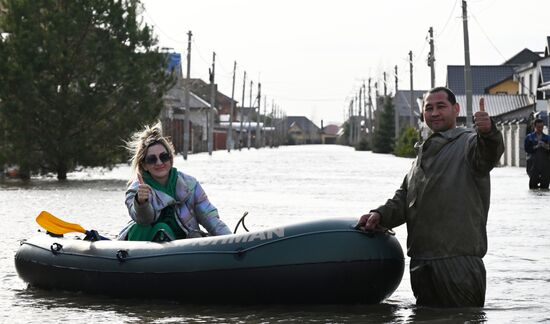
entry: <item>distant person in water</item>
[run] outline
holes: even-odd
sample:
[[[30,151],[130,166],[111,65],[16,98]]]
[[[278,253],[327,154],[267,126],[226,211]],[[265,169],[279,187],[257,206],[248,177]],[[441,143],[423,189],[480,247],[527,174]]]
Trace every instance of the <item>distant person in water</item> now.
[[[480,110],[474,113],[475,129],[457,127],[456,122],[460,109],[453,91],[444,87],[437,87],[424,94],[423,113],[424,121],[433,133],[418,147],[418,155],[396,194],[383,205],[362,216],[356,227],[363,230],[374,230],[378,225],[391,228],[407,223],[407,253],[410,258],[410,278],[417,305],[436,307],[482,307],[485,301],[486,281],[486,271],[482,259],[487,251],[487,240],[486,227],[490,201],[490,172],[499,160],[504,151],[502,135],[484,108],[484,100],[480,99]]]
[[[536,119],[534,122],[534,131],[526,136],[524,143],[524,148],[527,155],[527,172],[529,176],[529,189],[548,189],[550,184],[550,136],[543,133],[544,123],[542,119]]]
[[[195,178],[180,171],[173,167],[175,152],[173,145],[167,138],[163,137],[160,123],[134,134],[131,141],[127,143],[127,148],[132,155],[131,162],[131,169],[133,176],[127,189],[125,202],[132,222],[119,234],[119,239],[135,241],[168,241],[178,239],[200,237],[204,235],[199,228],[199,223],[211,235],[220,235],[231,234],[230,228],[219,218],[218,211],[210,202],[200,184]]]

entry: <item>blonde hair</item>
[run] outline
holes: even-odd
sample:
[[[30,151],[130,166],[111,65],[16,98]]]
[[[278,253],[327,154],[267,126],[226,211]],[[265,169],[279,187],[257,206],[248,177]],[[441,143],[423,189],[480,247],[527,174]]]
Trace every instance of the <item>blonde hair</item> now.
[[[130,161],[131,165],[131,178],[128,182],[132,182],[138,174],[144,172],[142,165],[147,153],[147,149],[151,146],[157,144],[163,145],[171,157],[171,162],[173,165],[173,162],[175,151],[174,147],[170,140],[162,135],[162,127],[159,120],[157,123],[151,126],[147,126],[141,131],[134,133],[129,141],[126,142],[126,148],[131,155]]]

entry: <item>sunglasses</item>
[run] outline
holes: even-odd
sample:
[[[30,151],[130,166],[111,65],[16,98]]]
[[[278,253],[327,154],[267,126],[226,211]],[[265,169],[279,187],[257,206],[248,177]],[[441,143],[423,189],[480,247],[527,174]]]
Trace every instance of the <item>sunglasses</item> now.
[[[159,154],[158,159],[156,155],[152,154],[145,157],[144,162],[147,164],[151,165],[156,164],[159,159],[162,162],[160,163],[165,163],[171,160],[171,156],[169,153],[165,152]]]

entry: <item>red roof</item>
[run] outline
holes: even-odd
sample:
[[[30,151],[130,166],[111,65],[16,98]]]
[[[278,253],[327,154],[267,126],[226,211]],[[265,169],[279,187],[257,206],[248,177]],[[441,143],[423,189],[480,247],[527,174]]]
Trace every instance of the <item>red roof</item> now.
[[[329,135],[337,135],[339,131],[340,127],[337,125],[332,124],[325,126],[322,130],[324,134]]]

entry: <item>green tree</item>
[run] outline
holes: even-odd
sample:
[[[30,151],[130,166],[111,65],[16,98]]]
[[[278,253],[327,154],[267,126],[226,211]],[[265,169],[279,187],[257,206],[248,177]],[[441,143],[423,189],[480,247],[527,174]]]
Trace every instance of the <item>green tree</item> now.
[[[350,131],[350,125],[349,120],[346,120],[342,126],[343,131],[341,136],[338,137],[337,142],[338,144],[343,145],[351,145],[349,141]]]
[[[414,128],[409,126],[404,128],[399,138],[395,147],[394,154],[400,157],[416,157],[416,152],[414,148],[415,143],[419,141],[419,132]]]
[[[394,110],[393,99],[389,96],[384,97],[384,105],[383,110],[380,114],[380,120],[378,124],[379,126],[374,130],[373,135],[373,144],[372,151],[375,153],[389,153],[393,152],[394,142],[395,142],[394,135],[395,131],[394,120]]]
[[[32,172],[56,172],[58,179],[66,179],[66,174],[77,166],[109,166],[124,159],[123,139],[127,139],[132,132],[157,118],[162,107],[162,95],[172,83],[172,77],[166,73],[166,55],[159,52],[156,39],[151,29],[138,21],[142,6],[139,0],[45,0],[37,2],[30,0],[4,0],[6,13],[0,17],[0,27],[5,33],[0,45],[0,99],[0,132],[4,133],[7,144],[11,149],[6,158],[7,162],[19,165],[25,178]]]

